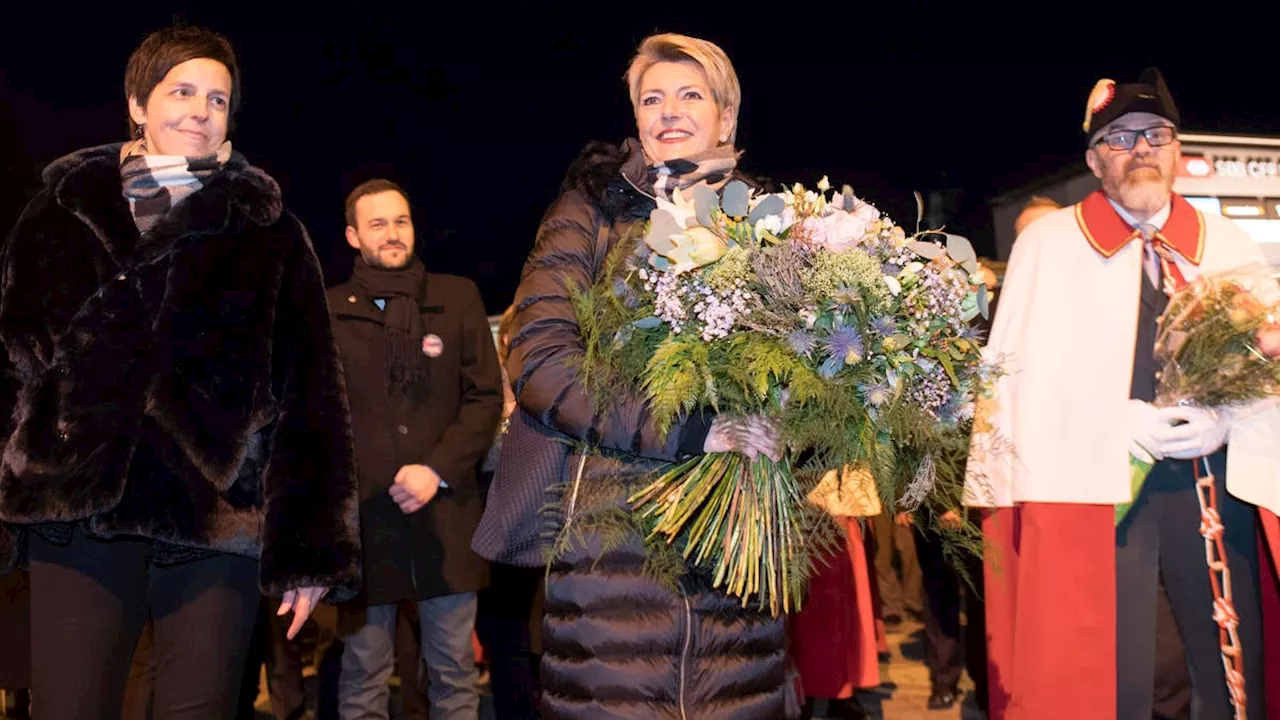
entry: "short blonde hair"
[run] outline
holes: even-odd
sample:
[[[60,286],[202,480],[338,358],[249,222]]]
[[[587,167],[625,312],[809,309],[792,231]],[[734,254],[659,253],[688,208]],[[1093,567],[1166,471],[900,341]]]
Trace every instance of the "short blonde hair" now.
[[[738,77],[729,58],[720,47],[710,41],[672,33],[665,33],[647,37],[641,42],[626,74],[633,109],[638,108],[640,87],[644,74],[654,65],[660,62],[688,62],[697,65],[705,75],[713,98],[722,112],[730,112],[733,121],[728,142],[733,143],[736,137],[738,116],[741,103],[741,89]]]

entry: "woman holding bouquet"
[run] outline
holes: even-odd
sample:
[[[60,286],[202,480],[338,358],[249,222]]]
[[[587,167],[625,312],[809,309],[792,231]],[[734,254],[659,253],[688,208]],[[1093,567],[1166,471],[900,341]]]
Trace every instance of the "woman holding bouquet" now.
[[[659,196],[701,185],[717,191],[738,174],[734,141],[741,98],[738,78],[722,49],[702,39],[666,34],[643,40],[626,76],[637,123],[637,136],[617,146],[592,143],[571,166],[559,197],[544,217],[517,293],[508,366],[521,408],[547,430],[578,444],[565,462],[558,532],[572,540],[551,562],[545,601],[543,675],[545,718],[693,718],[707,715],[773,720],[798,714],[798,704],[787,695],[786,632],[783,618],[743,608],[741,602],[711,588],[711,583],[685,572],[677,590],[647,574],[644,540],[625,519],[626,498],[649,473],[694,454],[731,451],[779,458],[778,434],[762,419],[728,422],[705,413],[686,415],[665,436],[659,432],[642,397],[617,388],[603,404],[577,371],[584,354],[583,332],[574,313],[568,286],[589,287],[600,278],[607,253],[622,241],[635,239]]]

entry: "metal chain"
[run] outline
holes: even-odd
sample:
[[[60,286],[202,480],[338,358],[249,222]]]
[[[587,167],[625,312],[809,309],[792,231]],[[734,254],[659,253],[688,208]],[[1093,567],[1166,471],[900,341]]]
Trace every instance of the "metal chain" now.
[[[1223,535],[1225,530],[1218,508],[1215,479],[1206,458],[1200,458],[1205,471],[1202,476],[1199,464],[1193,464],[1201,513],[1200,533],[1205,540],[1206,561],[1214,600],[1213,620],[1219,627],[1221,657],[1223,661],[1225,679],[1234,710],[1236,720],[1247,720],[1246,701],[1242,647],[1238,631],[1239,619],[1232,600],[1232,588]]]

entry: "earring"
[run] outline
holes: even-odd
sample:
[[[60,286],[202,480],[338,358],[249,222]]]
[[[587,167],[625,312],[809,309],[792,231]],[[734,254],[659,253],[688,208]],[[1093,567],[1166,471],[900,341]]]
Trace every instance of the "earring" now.
[[[144,135],[145,126],[140,124],[136,126],[134,135],[136,139],[143,139]]]

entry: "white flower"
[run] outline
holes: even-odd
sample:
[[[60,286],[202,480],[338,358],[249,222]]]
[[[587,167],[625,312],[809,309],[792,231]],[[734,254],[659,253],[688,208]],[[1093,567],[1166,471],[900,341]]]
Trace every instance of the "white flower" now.
[[[684,228],[698,225],[695,208],[692,202],[685,199],[678,188],[673,193],[673,200],[670,201],[660,196],[655,198],[658,210],[664,210],[670,213],[679,227]]]
[[[804,321],[806,329],[811,329],[817,321],[817,314],[813,310],[805,308],[799,311],[799,316]]]
[[[769,232],[776,236],[781,233],[783,228],[782,219],[779,215],[769,215],[757,221],[754,231],[757,238],[762,237],[764,232]]]
[[[789,205],[785,207],[781,216],[781,231],[785,231],[797,222],[797,215],[794,207]]]
[[[901,284],[897,279],[891,276],[886,275],[882,276],[885,283],[894,297],[898,296],[901,292]]]

